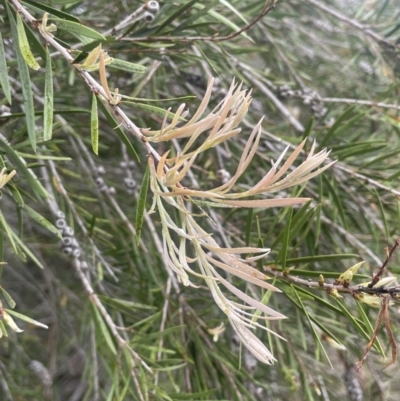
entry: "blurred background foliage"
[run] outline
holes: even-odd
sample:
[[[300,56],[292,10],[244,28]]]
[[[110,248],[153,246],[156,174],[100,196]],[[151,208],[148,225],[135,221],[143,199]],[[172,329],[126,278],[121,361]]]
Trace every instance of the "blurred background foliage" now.
[[[29,45],[41,68],[36,71],[22,67],[16,51],[16,32],[10,20],[19,1],[0,0],[2,55],[6,62],[1,71],[0,163],[18,174],[2,191],[0,251],[4,262],[0,284],[16,302],[16,311],[49,326],[48,331],[16,318],[24,333],[11,332],[0,340],[0,399],[5,400],[321,400],[398,400],[400,392],[396,366],[386,368],[392,356],[387,331],[383,328],[361,372],[354,371],[372,334],[379,310],[358,303],[348,294],[336,299],[323,292],[278,277],[272,281],[283,293],[271,295],[234,277],[231,282],[289,318],[267,324],[288,341],[259,333],[278,361],[272,366],[264,366],[240,346],[229,326],[218,335],[214,329],[227,320],[211,299],[208,288],[199,280],[199,288],[176,286],[166,270],[159,245],[162,235],[156,214],[145,219],[140,244],[136,245],[134,222],[147,154],[138,140],[99,111],[99,155],[93,154],[91,135],[92,92],[76,70],[38,34],[37,27],[23,21]],[[93,39],[72,28],[53,32],[57,41],[81,59],[100,42],[108,55],[147,67],[143,74],[107,68],[109,85],[124,95],[145,99],[122,107],[138,127],[159,129],[163,117],[154,107],[176,110],[183,101],[193,113],[203,96],[209,74],[218,78],[210,106],[221,101],[234,78],[252,91],[254,99],[239,136],[197,159],[190,179],[207,189],[216,185],[225,171],[234,172],[251,129],[264,115],[262,139],[257,155],[239,184],[248,189],[264,175],[287,146],[295,147],[307,136],[305,157],[315,139],[317,150],[331,149],[330,159],[338,161],[320,176],[279,196],[305,196],[314,199],[302,207],[271,209],[213,209],[214,237],[222,246],[266,246],[273,250],[258,266],[287,274],[315,282],[322,273],[327,281],[332,281],[353,264],[366,261],[351,284],[367,281],[386,257],[384,248],[393,244],[399,235],[400,117],[398,101],[400,68],[400,12],[397,0],[290,0],[277,2],[274,9],[248,30],[233,34],[256,19],[266,4],[259,0],[160,1],[158,12],[143,11],[122,30],[112,29],[145,3],[141,1],[24,1],[20,3],[39,21],[44,14],[71,20],[104,34],[106,39]],[[51,54],[54,112],[51,141],[44,141],[43,101],[49,97],[45,71],[47,52]],[[397,305],[389,308],[394,336],[399,339]],[[399,256],[395,253],[388,267],[389,275],[399,275]],[[160,155],[170,148],[179,151],[179,142],[156,144]],[[136,352],[152,370],[152,374],[133,356]],[[84,283],[89,284],[98,296],[95,302]],[[119,337],[111,329],[104,315],[110,316]],[[76,270],[74,252],[80,259],[80,270]],[[33,104],[26,101],[30,89]],[[124,340],[130,347],[119,347]],[[60,245],[59,228],[64,238]]]

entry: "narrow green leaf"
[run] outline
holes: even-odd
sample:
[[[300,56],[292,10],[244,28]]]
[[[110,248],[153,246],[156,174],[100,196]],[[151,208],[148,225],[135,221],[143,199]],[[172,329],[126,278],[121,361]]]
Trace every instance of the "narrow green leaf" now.
[[[154,114],[162,118],[167,114],[169,119],[173,119],[175,116],[175,114],[171,112],[155,106],[149,105],[142,103],[133,102],[127,101],[122,102],[125,104],[129,104],[133,109],[144,111],[148,113]],[[179,117],[179,121],[186,121],[183,117]]]
[[[23,239],[23,223],[22,212],[21,208],[17,208],[17,212],[18,230],[18,236],[22,241]]]
[[[140,163],[140,159],[135,149],[130,141],[127,137],[124,132],[118,125],[114,118],[107,108],[103,103],[104,102],[98,101],[98,105],[102,111],[112,128],[116,131],[117,135],[127,148],[128,152]]]
[[[32,52],[36,52],[40,57],[43,61],[46,60],[46,54],[47,52],[41,41],[40,41],[32,30],[30,26],[23,20],[23,22],[28,41],[32,50]]]
[[[291,270],[292,275],[308,277],[318,277],[322,274],[325,278],[335,278],[335,280],[338,276],[338,272],[322,271],[319,270],[317,271],[298,269],[294,269],[296,270]],[[359,279],[361,280],[370,279],[370,275],[364,274],[355,274],[353,279]],[[282,268],[279,268],[275,267],[276,270],[282,272]],[[291,259],[287,259],[287,265],[289,264]]]
[[[32,219],[39,223],[42,226],[54,234],[61,240],[62,236],[59,229],[54,226],[54,225],[41,215],[38,213],[33,209],[27,205],[26,206],[25,204],[24,209]]]
[[[338,118],[332,126],[325,135],[320,144],[321,148],[325,146],[329,141],[330,139],[334,134],[337,129],[341,126],[342,121],[343,121],[352,113],[356,106],[357,105],[352,105],[340,116]]]
[[[50,2],[48,3],[57,4],[67,4],[79,2],[81,0],[47,0]]]
[[[21,239],[11,230],[11,236],[12,236],[14,240],[23,251],[24,252],[37,264],[37,266],[43,269],[44,268],[40,261],[36,258],[36,257],[29,249]]]
[[[364,327],[365,327],[364,323],[359,323],[358,318],[357,321],[354,317],[347,309],[341,301],[335,298],[336,301],[339,307],[343,312],[351,323],[356,331],[363,336],[366,341],[370,341],[370,335],[365,331]],[[385,356],[383,349],[379,349],[377,343],[374,343],[374,348],[378,350],[381,354],[383,356]]]
[[[293,212],[293,208],[291,208],[288,214],[288,216],[285,224],[284,233],[283,231],[282,247],[279,256],[279,260],[282,267],[284,270],[286,267],[286,263],[287,253],[289,245],[290,239],[290,234],[291,226],[292,220],[291,222]]]
[[[53,89],[52,66],[51,57],[48,51],[46,54],[46,68],[45,79],[44,102],[44,116],[43,121],[44,119],[43,135],[44,141],[50,140],[52,138],[53,118],[54,109],[53,108]]]
[[[347,158],[357,156],[357,160],[359,160],[362,158],[359,156],[366,157],[366,154],[372,152],[377,152],[381,150],[387,151],[387,143],[383,143],[381,144],[368,144],[370,145],[362,144],[361,146],[357,146],[357,144],[346,145],[348,148],[339,152],[334,152],[335,156],[341,161],[345,160]]]
[[[338,191],[332,185],[329,179],[325,178],[325,176],[322,176],[322,178],[326,186],[326,187],[331,195],[333,200],[333,202],[335,205],[335,210],[337,210],[338,211],[343,228],[347,230],[347,221],[345,216],[344,209],[342,202],[338,194]]]
[[[108,297],[104,295],[99,295],[99,298],[105,303],[115,307],[123,308],[133,310],[131,311],[136,311],[139,309],[150,310],[154,311],[157,310],[157,307],[145,304],[141,304],[136,302],[126,300],[110,297]]]
[[[4,262],[4,231],[2,230],[0,230],[0,279],[2,278],[3,268]]]
[[[200,0],[192,0],[178,8],[178,10],[177,10],[161,23],[153,33],[153,35],[155,35],[161,32],[165,27],[169,27],[173,25],[171,23],[184,13],[191,7]]]
[[[302,138],[304,139],[308,137],[311,131],[313,125],[314,119],[313,115],[308,121],[303,133]]]
[[[107,40],[103,35],[92,29],[79,23],[62,19],[52,18],[51,21],[53,21],[57,27],[57,29],[64,30],[73,33],[75,36],[76,34],[95,39]]]
[[[208,14],[231,29],[235,32],[239,32],[241,28],[230,20],[230,19],[224,16],[218,12],[212,9],[208,11]],[[254,41],[246,32],[242,32],[240,35],[245,38],[254,43]],[[197,8],[204,8],[205,6],[201,4],[198,3],[194,5]]]
[[[95,320],[107,345],[112,353],[116,356],[117,353],[113,340],[107,327],[103,319],[103,318],[97,308],[94,304],[91,304]]]
[[[37,179],[30,169],[28,169],[25,163],[9,145],[5,141],[0,138],[0,148],[6,153],[8,158],[16,170],[18,175],[23,175],[30,187],[31,191],[35,194],[37,198],[47,198],[49,195],[45,189]]]
[[[384,164],[381,162],[388,160],[394,156],[397,156],[400,152],[398,148],[395,148],[395,150],[391,152],[382,152],[381,156],[371,159],[367,161],[359,167],[360,170],[365,169],[365,168],[370,166],[373,164],[378,164],[377,168],[382,168],[380,167]],[[388,181],[390,181],[390,177],[389,176]]]
[[[210,22],[201,23],[195,24],[196,21],[208,13],[208,12],[214,5],[211,1],[210,4],[206,5],[202,10],[193,10],[192,16],[188,17],[185,14],[185,19],[183,19],[182,23],[175,28],[173,28],[172,32],[181,33],[183,30],[196,29],[196,27],[207,27],[211,25]]]
[[[14,40],[14,44],[20,78],[20,80],[22,87],[22,91],[23,95],[26,121],[27,125],[27,129],[32,148],[36,152],[36,141],[35,122],[34,105],[30,79],[29,72],[27,65],[22,56],[18,45],[19,37],[17,30],[17,26],[13,15],[7,2],[6,4],[7,10],[10,22],[11,29]]]
[[[19,251],[20,252],[14,240],[14,236],[12,234],[12,230],[8,224],[0,208],[0,223],[3,228],[5,233],[6,233],[9,240],[14,251],[17,255],[19,255]],[[2,230],[1,230],[2,232],[4,231]]]
[[[251,207],[248,211],[248,212],[246,220],[245,237],[245,242],[246,246],[249,246],[250,242],[251,229],[253,217],[254,209],[252,208]]]
[[[14,200],[19,208],[22,208],[24,205],[24,201],[21,194],[20,193],[16,186],[12,183],[8,186]]]
[[[98,106],[97,97],[94,93],[92,98],[91,119],[91,138],[92,148],[95,154],[98,155],[99,139],[99,129],[98,110]]]
[[[373,190],[375,194],[379,208],[383,223],[385,232],[386,241],[389,241],[390,239],[389,228],[385,212],[384,207],[378,193],[377,192],[375,188],[373,188]]]
[[[7,70],[7,67],[5,53],[2,36],[0,31],[0,83],[5,96],[9,104],[13,103],[12,102],[10,87]]]
[[[263,296],[261,300],[261,303],[264,305],[268,305],[270,299],[273,294],[273,290],[272,292],[270,289],[268,289]],[[259,316],[263,313],[261,310],[257,310],[253,313],[252,322],[253,322],[257,321]],[[274,287],[276,284],[277,279],[275,277],[273,281],[274,282],[271,283]],[[285,282],[285,284],[289,285],[289,284]],[[268,322],[266,321],[265,321],[266,323]]]
[[[17,24],[18,42],[20,51],[23,57],[26,62],[32,69],[37,70],[41,67],[37,62],[34,55],[31,51],[26,34],[21,15],[18,12],[16,15],[17,20]]]
[[[314,249],[318,254],[318,248],[320,244],[320,238],[322,222],[322,208],[319,208],[318,212],[316,216],[316,220],[314,232]],[[318,204],[323,205],[324,196],[322,175],[319,175],[318,178],[318,201],[317,199]]]
[[[371,337],[374,331],[374,328],[363,307],[360,302],[356,302],[359,313],[361,320],[364,324],[370,335]],[[385,355],[383,347],[379,340],[378,335],[375,340],[376,347],[383,356]]]
[[[115,380],[114,382],[114,378],[113,377],[112,385],[109,392],[107,397],[106,400],[107,401],[113,401],[114,399],[114,393],[116,389],[117,386]]]
[[[336,313],[338,313],[346,317],[340,308],[336,307],[324,299],[311,292],[304,288],[294,284],[290,284],[285,281],[283,282],[288,286],[293,286],[298,292],[303,294],[311,298],[318,303],[325,309],[329,309]],[[330,333],[326,333],[330,336],[336,340],[336,337]],[[362,321],[356,318],[355,319],[360,323],[362,323]]]
[[[400,227],[400,203],[398,200],[396,205],[397,209],[397,227]]]
[[[134,73],[145,73],[147,69],[144,66],[126,61],[114,58],[113,58],[111,63],[107,66],[114,68]]]
[[[2,320],[0,320],[0,330],[2,334],[6,337],[8,337],[8,333],[4,324]]]
[[[71,108],[67,110],[53,110],[53,114],[66,115],[70,114],[83,113],[90,113],[90,111],[86,109],[78,108]],[[20,113],[16,112],[9,115],[1,116],[0,115],[0,120],[2,119],[6,119],[24,117],[26,113]],[[44,111],[35,111],[35,116],[40,116],[44,115]]]
[[[313,213],[312,209],[307,210],[311,202],[310,200],[304,204],[296,214],[292,218],[290,230],[291,230],[289,239],[289,243],[292,241],[302,226],[308,221],[310,217]],[[281,231],[274,241],[271,246],[272,250],[282,240],[285,233],[285,231]],[[287,218],[287,216],[290,212],[292,216],[293,207],[292,209],[288,209],[288,213],[285,213],[285,223]]]
[[[126,395],[128,391],[131,386],[130,377],[130,375],[128,375],[126,381],[125,385],[121,392],[117,401],[122,401],[126,400]]]
[[[335,136],[339,136],[339,134],[343,132],[347,132],[355,123],[365,116],[367,112],[367,110],[365,110],[357,114],[350,119],[345,123],[341,123],[339,127],[335,129]]]
[[[230,10],[240,18],[245,24],[249,24],[249,22],[243,15],[243,14],[238,11],[232,4],[232,2],[225,0],[220,0],[218,1]]]
[[[9,314],[18,318],[29,323],[42,328],[48,329],[48,326],[24,315],[9,309],[5,308],[5,309]]]
[[[175,370],[180,369],[188,364],[185,362],[180,364],[164,367],[154,368],[155,371],[162,372],[167,372]],[[168,361],[166,360],[162,361],[165,363]]]
[[[311,214],[309,215],[308,222],[306,226],[302,231],[300,237],[293,246],[291,250],[291,253],[295,252],[299,247],[302,243],[304,241],[308,238],[308,234],[312,227],[314,223],[314,220],[318,213],[321,209],[321,205],[320,204],[316,206],[314,210],[311,209]]]
[[[22,152],[18,152],[17,150],[16,154],[21,157],[25,159],[45,160],[49,160],[66,161],[70,161],[73,159],[70,157],[58,156],[44,155],[40,155],[30,154]]]
[[[149,188],[150,172],[149,165],[147,165],[141,185],[138,202],[136,213],[136,244],[139,245],[140,241],[141,233],[142,229],[145,210],[147,198],[148,186]]]
[[[328,262],[332,262],[340,260],[347,259],[359,258],[359,254],[329,254],[325,255],[320,255],[301,257],[287,259],[287,263],[290,264],[294,264],[315,263]]]
[[[13,309],[15,308],[16,304],[15,302],[9,293],[2,287],[0,287],[1,291],[9,306]]]
[[[302,301],[296,289],[292,286],[294,292],[303,312],[308,320],[310,324],[310,326],[313,332],[315,337],[321,348],[331,367],[333,368],[332,364],[328,355],[321,341],[320,336],[316,331],[314,325],[313,327],[312,321],[309,314]]]
[[[78,23],[80,22],[80,19],[68,13],[59,10],[41,3],[31,0],[22,0],[22,4],[23,3],[27,4],[29,8],[31,8],[36,11],[41,12],[39,11],[44,11],[56,17],[71,21]],[[56,4],[55,0],[53,3]]]
[[[290,235],[290,241],[288,242],[292,242],[305,224],[305,226],[304,230],[297,244],[293,246],[292,252],[304,238],[313,223],[313,220],[315,216],[315,209],[311,208],[312,209],[307,210],[305,214],[298,220],[296,224],[295,225],[292,221],[292,227]]]
[[[85,58],[84,54],[86,53],[86,56],[92,50],[96,47],[97,47],[101,44],[105,47],[110,47],[114,44],[116,40],[114,36],[108,35],[107,37],[106,35],[106,40],[100,39],[94,40],[88,43],[87,43],[80,47],[80,50],[76,50],[71,53],[76,57],[75,54],[77,54],[80,59],[79,54],[79,52],[83,53],[83,59]],[[74,64],[80,62],[78,61],[74,61]]]

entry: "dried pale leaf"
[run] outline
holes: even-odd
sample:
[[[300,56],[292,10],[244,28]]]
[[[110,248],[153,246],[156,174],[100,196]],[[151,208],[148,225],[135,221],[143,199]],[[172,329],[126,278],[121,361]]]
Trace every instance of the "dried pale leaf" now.
[[[217,253],[231,253],[235,254],[252,253],[262,253],[266,255],[270,252],[270,248],[245,247],[231,248],[221,248],[206,244],[205,247],[211,251]]]
[[[160,181],[163,178],[164,174],[164,168],[166,160],[170,151],[169,150],[165,153],[164,153],[160,160],[159,160],[157,168],[157,177]]]
[[[98,62],[100,55],[102,51],[102,45],[100,44],[92,50],[89,53],[84,62],[80,66],[80,68],[87,69],[91,69],[95,63],[96,64]]]
[[[101,49],[99,57],[99,68],[100,80],[104,90],[105,91],[108,98],[107,101],[112,101],[113,97],[108,86],[108,83],[106,73],[104,55],[103,51]]]
[[[218,194],[212,193],[208,191],[200,191],[189,189],[176,189],[174,187],[172,192],[166,192],[156,191],[157,194],[164,197],[186,196],[195,197],[204,197],[212,199],[222,199],[223,197],[224,196]]]
[[[182,170],[177,173],[172,168],[171,170],[167,172],[166,177],[164,184],[167,186],[172,186],[176,184],[182,180],[185,176],[187,172],[193,164],[198,154],[198,152],[195,153],[195,154],[187,163],[182,169]]]
[[[216,272],[216,276],[225,287],[235,295],[241,299],[249,305],[269,315],[271,320],[280,319],[285,319],[286,317],[280,313],[265,305],[244,293],[231,284]]]
[[[16,324],[12,317],[3,309],[1,312],[2,317],[6,324],[14,331],[18,333],[24,332],[16,325]]]
[[[230,318],[230,322],[235,331],[238,335],[241,341],[249,350],[254,356],[256,358],[263,363],[271,365],[276,360],[271,353],[265,346],[245,325],[238,321]]]
[[[211,97],[213,87],[214,83],[214,78],[210,76],[208,83],[206,92],[199,107],[196,112],[192,118],[188,123],[188,125],[191,125],[199,119],[202,115],[206,109],[208,104]]]
[[[257,207],[263,208],[276,207],[284,207],[304,203],[310,200],[310,198],[280,198],[276,199],[251,200],[237,200],[239,201],[231,200],[224,200],[216,199],[215,202],[238,207],[244,207],[248,208]]]
[[[242,279],[247,282],[251,283],[268,290],[280,292],[277,288],[270,284],[255,276],[254,274],[250,275],[243,271],[233,268],[227,264],[219,262],[219,261],[212,258],[206,255],[206,259],[213,265],[222,269],[229,273]],[[269,277],[265,275],[265,279],[269,279]]]

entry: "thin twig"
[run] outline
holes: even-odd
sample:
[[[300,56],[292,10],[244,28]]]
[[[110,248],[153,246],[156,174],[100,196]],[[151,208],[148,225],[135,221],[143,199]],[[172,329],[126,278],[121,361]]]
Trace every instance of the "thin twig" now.
[[[395,250],[400,244],[400,239],[397,239],[396,241],[388,253],[386,258],[379,270],[374,276],[371,282],[370,284],[369,282],[368,288],[370,288],[374,287],[376,283],[378,283],[379,280],[384,271],[384,270],[392,256]]]
[[[347,98],[333,98],[327,97],[325,98],[321,98],[322,103],[323,102],[332,103],[341,103],[352,104],[363,105],[371,107],[378,107],[392,109],[400,110],[400,105],[396,104],[390,104],[382,102],[376,102],[372,101],[355,99]]]
[[[382,299],[382,306],[375,326],[374,331],[369,342],[366,347],[362,358],[357,364],[357,369],[356,367],[357,372],[360,370],[364,363],[368,354],[374,343],[376,339],[382,320],[385,315],[387,309],[389,304],[389,298],[385,297],[383,298]]]
[[[226,36],[218,37],[217,35],[209,36],[168,36],[170,35],[162,36],[133,37],[121,38],[121,40],[134,42],[135,41],[151,41],[149,42],[158,41],[171,41],[184,42],[184,43],[197,41],[218,42],[230,40],[249,30],[256,24],[265,16],[275,8],[276,0],[274,0],[274,4],[271,6],[269,6],[270,0],[268,0],[264,6],[260,14],[250,23],[241,29]]]
[[[287,272],[283,272],[272,268],[264,266],[263,270],[269,275],[276,278],[282,279],[290,283],[313,289],[317,289],[325,291],[329,294],[341,293],[345,293],[353,295],[365,293],[367,294],[380,296],[385,295],[391,295],[400,294],[400,285],[391,287],[379,286],[380,287],[371,288],[367,286],[359,285],[347,286],[338,284],[316,281],[311,281],[294,276]]]
[[[358,21],[354,19],[348,17],[327,6],[320,1],[316,0],[305,0],[305,2],[311,4],[325,12],[333,16],[339,20],[361,31],[366,35],[376,40],[379,44],[383,44],[387,47],[392,49],[396,48],[396,45],[373,31],[368,27],[362,24]]]

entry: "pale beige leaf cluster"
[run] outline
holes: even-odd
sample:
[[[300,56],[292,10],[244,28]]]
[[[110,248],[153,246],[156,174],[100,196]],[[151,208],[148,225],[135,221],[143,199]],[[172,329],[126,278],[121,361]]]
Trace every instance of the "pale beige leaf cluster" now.
[[[237,167],[235,174],[221,186],[210,190],[196,190],[183,187],[181,183],[201,152],[208,150],[239,134],[241,130],[237,127],[247,113],[251,100],[250,94],[233,82],[225,98],[211,112],[207,113],[207,107],[213,92],[213,79],[211,79],[204,97],[199,108],[190,120],[183,124],[179,123],[181,117],[186,117],[184,104],[180,106],[171,123],[167,124],[166,116],[159,131],[142,130],[148,141],[157,142],[187,138],[187,142],[180,153],[174,157],[168,158],[168,152],[163,155],[158,163],[150,155],[149,160],[151,176],[150,184],[154,197],[151,211],[157,209],[161,218],[165,262],[183,284],[195,286],[190,280],[190,276],[203,279],[209,288],[217,305],[227,316],[232,326],[245,346],[262,362],[269,364],[274,361],[274,357],[267,348],[255,335],[252,330],[257,327],[270,331],[267,327],[256,321],[283,319],[283,315],[246,294],[233,285],[225,278],[227,273],[270,291],[280,291],[266,281],[269,277],[252,266],[252,262],[267,255],[271,251],[267,248],[242,247],[238,248],[221,248],[209,232],[205,231],[199,223],[201,217],[190,212],[187,203],[193,198],[204,198],[214,204],[235,207],[282,207],[306,202],[309,198],[282,198],[262,199],[257,197],[270,193],[276,192],[305,182],[328,168],[331,164],[320,167],[330,153],[324,150],[314,154],[314,144],[306,159],[297,167],[292,166],[305,146],[305,140],[283,161],[288,149],[276,161],[272,162],[270,171],[251,188],[243,192],[237,192],[237,183],[255,156],[261,135],[261,120],[256,126],[247,141]],[[224,288],[244,303],[236,302],[225,296]],[[179,213],[180,217],[179,225],[171,215],[172,209]],[[256,254],[251,259],[241,259],[241,254]],[[221,271],[225,272],[223,277]]]

